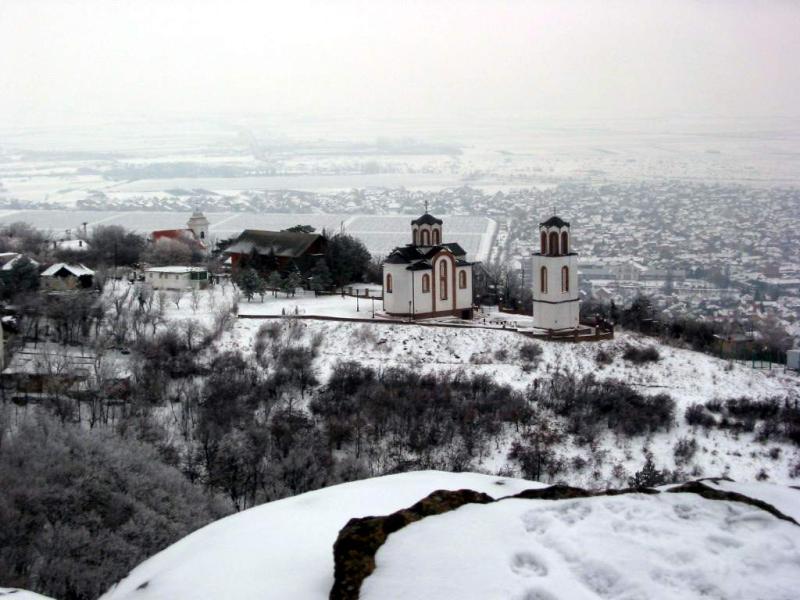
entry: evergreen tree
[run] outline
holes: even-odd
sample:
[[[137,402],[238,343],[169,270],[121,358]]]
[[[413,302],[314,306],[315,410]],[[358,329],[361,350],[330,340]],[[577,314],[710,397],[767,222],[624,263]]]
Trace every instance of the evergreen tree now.
[[[267,287],[273,291],[273,295],[277,297],[277,291],[283,287],[284,281],[279,272],[276,270],[271,272],[267,280]]]
[[[292,271],[289,275],[287,279],[287,286],[293,298],[295,295],[296,289],[302,285],[302,277],[300,273],[296,271]]]
[[[264,283],[257,273],[254,269],[249,268],[241,271],[236,279],[236,283],[244,295],[250,302],[255,294],[262,293],[264,289]]]
[[[355,281],[362,281],[369,267],[371,256],[363,242],[347,234],[338,234],[329,239],[325,258],[333,283],[337,286],[342,286]]]
[[[285,231],[292,232],[307,233],[309,234],[314,233],[315,229],[313,226],[307,225],[296,225],[285,230]]]
[[[666,473],[656,468],[652,454],[648,452],[646,455],[646,460],[643,468],[635,473],[633,477],[629,478],[629,485],[636,489],[657,487],[666,483],[667,479]]]
[[[11,270],[2,274],[2,286],[0,289],[3,299],[9,299],[18,294],[22,294],[30,292],[34,292],[39,289],[40,283],[39,273],[37,268],[28,258],[23,256],[13,264]]]
[[[310,272],[311,288],[316,291],[329,290],[332,284],[332,280],[331,273],[324,259],[320,259]]]

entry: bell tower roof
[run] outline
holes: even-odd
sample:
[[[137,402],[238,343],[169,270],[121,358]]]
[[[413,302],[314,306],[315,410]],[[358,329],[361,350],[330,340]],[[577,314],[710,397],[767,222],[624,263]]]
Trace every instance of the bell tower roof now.
[[[569,227],[570,224],[559,217],[555,215],[546,220],[546,221],[540,223],[540,227],[548,228],[551,227],[556,227],[560,228],[565,227]]]
[[[412,225],[426,225],[443,224],[443,221],[426,212],[421,216],[411,222]]]

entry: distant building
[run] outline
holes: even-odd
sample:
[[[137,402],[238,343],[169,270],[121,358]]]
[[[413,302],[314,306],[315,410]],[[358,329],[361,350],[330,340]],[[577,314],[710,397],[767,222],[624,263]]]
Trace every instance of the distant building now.
[[[323,257],[327,248],[327,241],[322,234],[287,231],[270,231],[249,229],[242,232],[239,236],[223,253],[230,258],[231,266],[234,270],[244,265],[255,269],[260,272],[285,271],[295,266],[300,272],[306,272],[318,260]]]
[[[753,352],[755,341],[753,336],[750,332],[732,333],[722,334],[714,334],[714,339],[716,350],[724,357],[747,357]]]
[[[51,266],[41,273],[41,277],[42,287],[47,290],[54,291],[65,291],[89,289],[93,286],[95,272],[81,264],[58,263]]]
[[[540,237],[540,251],[532,255],[533,279],[532,286],[534,327],[554,331],[574,329],[579,325],[578,255],[571,251],[570,225],[556,215],[539,225]]]
[[[145,282],[157,290],[179,290],[206,289],[209,281],[209,274],[207,269],[201,267],[183,266],[166,266],[149,268],[145,270]]]
[[[466,253],[458,243],[443,243],[442,220],[427,213],[412,221],[412,243],[393,250],[383,263],[383,285],[384,309],[388,314],[424,318],[451,315],[467,319],[472,319],[473,263],[466,260]]]
[[[183,229],[169,229],[153,231],[151,234],[151,240],[154,244],[161,240],[173,240],[182,242],[195,249],[204,252],[208,251],[209,222],[202,212],[195,210],[187,222],[187,227]]]
[[[11,356],[7,366],[2,369],[0,381],[7,393],[11,393],[13,397],[34,399],[38,396],[57,396],[79,398],[87,389],[100,388],[107,399],[128,397],[130,390],[130,379],[129,362],[126,357],[115,351],[108,351],[99,356],[92,350],[84,346],[69,346],[47,342],[42,342],[35,344],[25,344]]]
[[[66,239],[68,240],[53,241],[53,250],[61,251],[80,252],[86,252],[90,250],[90,246],[89,243],[82,239]]]

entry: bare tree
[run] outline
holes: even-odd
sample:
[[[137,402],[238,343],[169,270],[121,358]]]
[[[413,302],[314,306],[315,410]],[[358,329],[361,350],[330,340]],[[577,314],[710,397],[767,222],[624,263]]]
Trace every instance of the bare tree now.
[[[180,309],[180,303],[184,296],[184,290],[176,289],[171,292],[170,297],[171,302],[175,304],[176,308]]]
[[[200,302],[202,297],[200,291],[196,288],[192,288],[190,292],[190,303],[192,311],[196,313],[200,305]]]
[[[167,293],[163,290],[158,292],[156,299],[157,308],[159,316],[163,317],[165,312],[168,299]]]

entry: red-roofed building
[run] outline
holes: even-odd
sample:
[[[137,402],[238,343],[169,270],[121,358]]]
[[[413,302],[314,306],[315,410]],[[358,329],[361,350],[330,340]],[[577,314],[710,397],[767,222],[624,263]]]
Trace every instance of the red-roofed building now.
[[[187,222],[187,228],[183,229],[169,229],[153,231],[151,235],[152,242],[168,239],[182,242],[190,246],[205,252],[208,248],[207,242],[208,238],[209,220],[199,211],[195,211]]]

